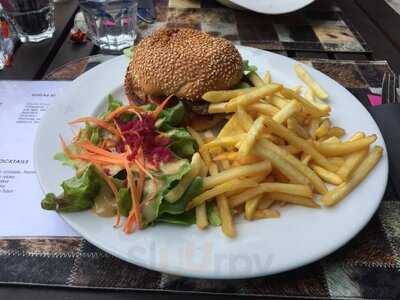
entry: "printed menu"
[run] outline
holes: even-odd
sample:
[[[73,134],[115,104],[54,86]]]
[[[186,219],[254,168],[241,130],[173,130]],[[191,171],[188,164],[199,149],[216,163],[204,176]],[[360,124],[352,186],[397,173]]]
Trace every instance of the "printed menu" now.
[[[0,237],[43,236],[77,236],[76,232],[65,223],[58,214],[40,209],[40,202],[44,195],[36,176],[33,160],[33,148],[36,130],[41,118],[54,100],[57,94],[66,89],[70,83],[63,81],[0,81],[0,176]]]

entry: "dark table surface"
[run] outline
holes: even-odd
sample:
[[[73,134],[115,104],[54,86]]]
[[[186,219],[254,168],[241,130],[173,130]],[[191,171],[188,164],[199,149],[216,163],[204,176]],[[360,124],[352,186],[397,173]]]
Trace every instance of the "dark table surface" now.
[[[320,58],[350,60],[387,60],[395,72],[400,73],[400,16],[382,0],[336,0],[335,2],[352,21],[353,25],[359,32],[365,40],[372,52],[369,53],[324,52],[302,51],[279,51],[279,53],[295,58]],[[99,49],[89,42],[82,45],[74,44],[69,38],[69,33],[73,25],[74,16],[78,10],[78,0],[72,0],[56,4],[56,31],[53,38],[38,44],[23,44],[17,45],[13,66],[0,72],[0,80],[40,80],[56,69],[73,60],[100,53]],[[200,295],[168,293],[138,292],[124,291],[75,289],[2,285],[0,289],[0,299],[39,299],[43,300],[52,299],[94,299],[98,300],[113,299],[186,299],[229,299],[233,296]],[[334,0],[322,0],[330,3]]]

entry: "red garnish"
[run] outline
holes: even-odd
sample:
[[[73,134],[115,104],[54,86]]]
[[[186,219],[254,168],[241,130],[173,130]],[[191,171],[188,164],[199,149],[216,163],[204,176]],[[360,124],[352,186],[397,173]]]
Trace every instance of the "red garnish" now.
[[[125,146],[127,144],[133,152],[128,156],[128,160],[133,161],[138,154],[138,150],[142,147],[145,160],[156,166],[163,162],[169,162],[174,156],[168,146],[171,142],[167,137],[158,135],[155,128],[155,120],[152,114],[148,113],[141,113],[142,119],[138,118],[127,122],[118,121],[118,125],[125,140],[116,145],[116,150],[121,153],[124,152]]]

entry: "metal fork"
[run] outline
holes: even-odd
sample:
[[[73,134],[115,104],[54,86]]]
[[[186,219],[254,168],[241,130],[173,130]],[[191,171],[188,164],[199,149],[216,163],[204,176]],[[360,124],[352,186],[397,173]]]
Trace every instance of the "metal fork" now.
[[[383,77],[382,84],[382,95],[381,93],[383,103],[392,103],[396,104],[400,103],[399,87],[400,75],[397,75],[391,72],[385,72]]]

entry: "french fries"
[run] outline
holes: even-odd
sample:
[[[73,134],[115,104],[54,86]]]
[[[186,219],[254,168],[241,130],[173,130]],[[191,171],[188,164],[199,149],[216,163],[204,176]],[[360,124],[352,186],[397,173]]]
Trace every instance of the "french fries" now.
[[[255,120],[242,142],[239,149],[239,155],[243,158],[249,154],[251,149],[254,145],[256,141],[257,137],[261,132],[263,128],[264,118],[262,115]]]
[[[282,137],[297,148],[301,149],[302,151],[307,153],[320,165],[331,171],[337,170],[334,166],[328,161],[326,157],[325,157],[314,148],[310,143],[299,137],[288,129],[280,124],[276,122],[272,119],[268,117],[265,117],[265,123],[270,130],[275,134]]]
[[[376,141],[376,135],[372,135],[361,139],[345,142],[338,144],[323,143],[323,144],[316,143],[316,147],[318,151],[324,155],[329,156],[341,156],[353,153],[362,149],[363,149],[371,144]]]
[[[256,186],[245,191],[230,198],[230,207],[236,207],[242,204],[246,201],[258,195],[263,194],[269,192],[278,192],[311,198],[312,196],[312,192],[309,186],[305,185],[285,183],[270,183],[261,183]]]
[[[236,231],[232,216],[229,205],[228,200],[224,194],[220,195],[219,194],[216,198],[217,205],[221,219],[221,227],[224,234],[231,238],[236,236]],[[212,176],[216,176],[218,173],[218,168],[216,164],[212,164],[209,169],[211,177]]]
[[[329,97],[326,91],[315,81],[312,78],[304,68],[299,64],[296,64],[294,68],[297,75],[313,92],[317,97],[324,100],[328,98]]]
[[[211,199],[226,192],[255,186],[258,184],[252,180],[248,179],[233,179],[216,186],[211,189],[206,191],[192,199],[187,205],[186,210],[189,210],[195,207],[200,205],[206,201]]]
[[[255,90],[257,88],[251,87],[250,88],[238,89],[233,90],[217,91],[210,91],[204,94],[202,97],[205,101],[212,103],[216,103],[228,101],[233,98],[240,96]]]
[[[263,174],[268,174],[271,170],[271,163],[268,161],[264,161],[250,165],[245,165],[232,168],[223,171],[218,173],[219,174],[212,175],[203,179],[203,189],[209,189],[215,186],[236,178],[243,177],[247,177],[263,172]]]
[[[268,84],[270,85],[265,85],[252,91],[248,93],[234,98],[229,101],[225,106],[225,111],[226,113],[233,112],[236,110],[238,104],[239,105],[246,106],[256,102],[261,99],[276,92],[282,88],[282,86],[281,85],[273,84]]]
[[[272,119],[278,123],[281,124],[284,122],[295,113],[301,110],[301,106],[298,102],[297,100],[292,100],[282,108],[279,112],[274,115]]]
[[[350,193],[356,186],[360,184],[362,180],[366,177],[375,166],[378,162],[382,156],[383,152],[383,148],[379,146],[375,146],[354,172],[351,178],[346,182],[333,189],[326,194],[321,198],[322,203],[327,206],[333,206],[339,202]]]
[[[251,221],[259,219],[280,217],[279,208],[288,205],[298,205],[315,209],[321,207],[314,199],[315,194],[321,194],[320,205],[327,207],[337,204],[359,184],[375,166],[382,155],[383,149],[378,146],[371,146],[377,139],[376,134],[367,136],[361,132],[356,132],[348,142],[341,139],[346,133],[344,128],[335,126],[329,117],[331,108],[327,100],[328,94],[310,75],[301,65],[296,65],[293,70],[306,86],[291,88],[272,82],[270,71],[261,78],[255,71],[246,75],[252,86],[234,90],[220,91],[210,91],[203,95],[203,99],[209,102],[209,113],[233,113],[216,137],[211,131],[205,131],[204,138],[192,128],[187,128],[199,146],[199,151],[192,159],[192,170],[167,195],[167,201],[176,199],[181,193],[184,186],[194,174],[203,177],[203,191],[187,204],[186,210],[195,209],[197,226],[202,230],[208,227],[206,202],[215,200],[220,215],[222,232],[229,237],[234,237],[237,233],[232,216],[243,212],[246,219]],[[336,185],[333,189],[328,190],[327,185]]]

